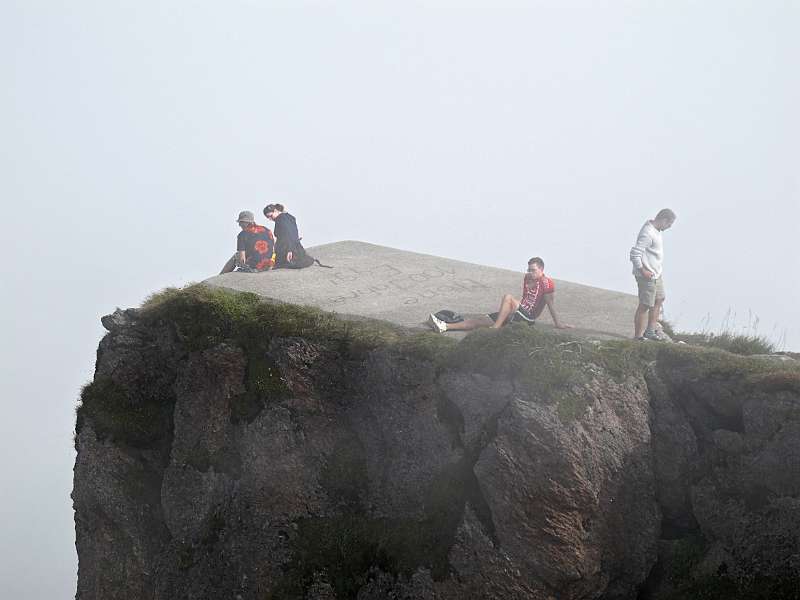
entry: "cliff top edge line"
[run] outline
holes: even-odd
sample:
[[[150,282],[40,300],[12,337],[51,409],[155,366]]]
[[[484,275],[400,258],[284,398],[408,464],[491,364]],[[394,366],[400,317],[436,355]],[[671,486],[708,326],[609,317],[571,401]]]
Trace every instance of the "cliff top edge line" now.
[[[342,241],[309,248],[309,253],[334,269],[324,269],[316,266],[300,270],[282,269],[258,273],[229,273],[204,280],[205,285],[252,293],[272,300],[314,307],[348,316],[360,316],[383,320],[413,329],[426,329],[427,314],[447,308],[470,317],[496,311],[503,295],[509,293],[519,298],[522,286],[523,268],[529,256],[520,258],[520,271],[513,271],[356,241]],[[556,285],[556,306],[561,320],[576,327],[574,333],[593,338],[632,337],[632,316],[637,306],[637,296],[555,279]],[[546,309],[535,326],[553,327]],[[464,334],[449,333],[444,335],[456,337]]]

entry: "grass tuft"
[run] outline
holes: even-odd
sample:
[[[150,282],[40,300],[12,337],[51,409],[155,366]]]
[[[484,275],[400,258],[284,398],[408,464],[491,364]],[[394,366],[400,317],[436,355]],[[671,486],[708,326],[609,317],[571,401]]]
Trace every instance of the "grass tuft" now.
[[[268,302],[253,293],[235,292],[195,283],[182,289],[169,288],[148,298],[142,307],[141,316],[145,321],[168,321],[175,324],[181,337],[192,350],[204,349],[230,340],[251,348],[256,340],[267,341],[273,337],[302,337],[309,340],[332,342],[342,350],[357,354],[385,346],[393,346],[402,351],[417,355],[421,358],[431,358],[450,345],[455,343],[451,340],[441,340],[435,333],[410,334],[398,326],[375,320],[354,321],[342,319],[331,313],[315,308],[289,304]]]
[[[764,336],[759,335],[737,334],[726,332],[718,334],[700,334],[678,333],[673,335],[673,339],[693,345],[720,349],[731,353],[746,356],[760,354],[773,354],[776,350],[775,345]]]
[[[795,365],[787,365],[766,360],[751,359],[746,356],[736,354],[714,347],[694,347],[690,345],[666,344],[659,344],[658,360],[660,370],[680,369],[686,372],[691,378],[698,379],[709,377],[724,380],[739,379],[745,381],[757,381],[759,376],[769,373],[784,372],[793,373],[800,372],[800,362]]]

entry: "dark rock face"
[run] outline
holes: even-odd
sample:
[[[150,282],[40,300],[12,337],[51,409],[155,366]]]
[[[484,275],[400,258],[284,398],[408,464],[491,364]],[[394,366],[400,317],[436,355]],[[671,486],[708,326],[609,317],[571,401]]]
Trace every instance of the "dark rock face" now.
[[[668,582],[660,581],[660,590],[643,595],[647,598],[705,597],[710,598],[800,598],[800,397],[795,366],[793,371],[748,374],[748,360],[737,359],[733,364],[723,364],[718,357],[702,369],[706,376],[698,377],[700,370],[689,353],[677,353],[658,362],[656,368],[648,374],[654,414],[653,433],[658,496],[665,518],[664,534],[674,542],[662,545],[660,554],[667,567],[691,570],[682,595]],[[657,569],[653,581],[664,579]]]
[[[800,400],[793,386],[767,379],[761,387],[747,387],[734,377],[698,378],[688,355],[666,353],[639,374],[618,375],[587,359],[585,373],[557,389],[530,388],[523,377],[494,377],[432,362],[394,348],[348,349],[326,339],[281,335],[248,349],[230,340],[198,347],[171,324],[143,319],[130,309],[103,318],[109,333],[99,347],[95,382],[86,389],[77,427],[74,499],[79,566],[78,599],[383,599],[596,599],[677,598],[694,584],[725,574],[737,588],[765,580],[780,596],[800,570]],[[686,566],[677,544],[688,538],[702,540],[681,580],[674,565]],[[568,419],[558,402],[575,408]]]
[[[518,569],[522,582],[533,582],[556,598],[590,598],[602,591],[607,598],[630,598],[654,562],[660,514],[654,498],[645,388],[632,382],[619,385],[606,381],[597,381],[578,393],[587,394],[588,407],[580,419],[566,426],[551,408],[533,399],[513,398],[498,420],[496,436],[480,456],[474,469],[488,505],[500,547]]]

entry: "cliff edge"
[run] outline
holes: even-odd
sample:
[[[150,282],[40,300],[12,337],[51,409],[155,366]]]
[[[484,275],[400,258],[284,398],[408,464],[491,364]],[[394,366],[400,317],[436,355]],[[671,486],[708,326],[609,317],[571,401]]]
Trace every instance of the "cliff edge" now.
[[[380,321],[343,319],[315,308],[268,302],[256,295],[202,285],[159,293],[139,309],[120,310],[102,320],[109,332],[100,343],[94,380],[84,388],[77,413],[74,500],[79,571],[78,600],[201,599],[542,599],[797,598],[800,593],[800,373],[796,360],[773,361],[684,346],[564,337],[538,327],[511,325],[499,331],[477,331],[458,341]]]

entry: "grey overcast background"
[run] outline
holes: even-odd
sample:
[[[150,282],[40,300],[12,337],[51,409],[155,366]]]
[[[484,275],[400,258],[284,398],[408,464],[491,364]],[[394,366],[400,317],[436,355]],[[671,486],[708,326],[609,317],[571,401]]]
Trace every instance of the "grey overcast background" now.
[[[0,5],[0,194],[2,201],[2,397],[1,598],[54,599],[74,596],[76,571],[71,499],[73,413],[80,386],[91,379],[102,314],[140,303],[150,292],[214,275],[233,250],[238,210],[259,211],[267,201],[283,202],[298,218],[307,245],[353,239],[520,270],[531,255],[543,255],[550,276],[616,290],[635,291],[627,255],[642,222],[666,205],[678,213],[677,225],[666,234],[667,316],[683,330],[761,332],[786,349],[799,350],[800,119],[800,2],[772,0],[522,2],[232,1],[4,0]]]

